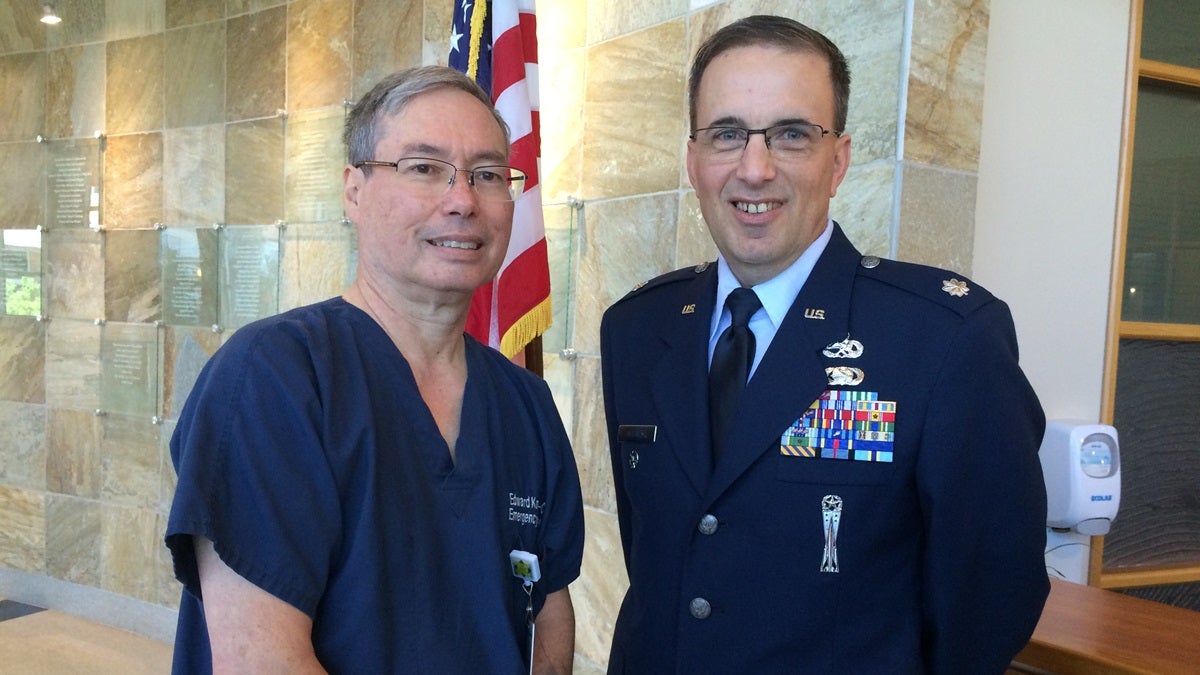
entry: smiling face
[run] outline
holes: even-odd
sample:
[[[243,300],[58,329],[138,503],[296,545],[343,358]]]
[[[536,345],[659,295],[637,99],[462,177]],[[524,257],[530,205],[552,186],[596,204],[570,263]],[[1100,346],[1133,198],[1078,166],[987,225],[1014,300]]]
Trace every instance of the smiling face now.
[[[752,135],[742,155],[731,160],[714,158],[696,141],[688,142],[687,169],[705,220],[716,245],[741,284],[749,287],[774,277],[792,264],[825,229],[830,201],[844,177],[850,160],[850,136],[826,135],[802,156],[779,159],[772,155],[761,134]],[[834,97],[828,62],[822,57],[809,52],[785,50],[774,46],[747,46],[727,50],[712,60],[701,78],[696,100],[696,128],[727,125],[759,130],[784,123],[807,122],[834,130]]]
[[[359,240],[359,275],[372,285],[409,294],[441,296],[446,293],[468,297],[496,274],[505,256],[511,230],[513,202],[480,199],[464,173],[458,173],[452,187],[445,191],[423,192],[404,183],[394,169],[388,167],[346,168],[344,178],[344,204],[348,218],[356,224]],[[396,114],[380,121],[374,160],[393,162],[403,157],[419,156],[442,160],[464,169],[507,163],[507,145],[503,131],[484,103],[462,91],[445,87],[418,95]]]

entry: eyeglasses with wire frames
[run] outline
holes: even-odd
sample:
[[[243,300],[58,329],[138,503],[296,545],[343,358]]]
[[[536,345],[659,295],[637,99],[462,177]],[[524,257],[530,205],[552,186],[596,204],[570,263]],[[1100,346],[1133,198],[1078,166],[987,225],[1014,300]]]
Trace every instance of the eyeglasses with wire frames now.
[[[524,172],[514,167],[499,165],[488,165],[467,169],[461,169],[446,161],[427,157],[405,157],[393,162],[371,160],[354,163],[355,168],[372,167],[385,167],[394,168],[401,182],[411,191],[429,196],[439,196],[448,192],[455,182],[458,173],[465,173],[469,184],[480,198],[495,201],[514,201],[522,194],[527,177]]]
[[[734,126],[713,126],[695,130],[689,136],[704,153],[717,160],[730,161],[739,159],[747,146],[752,135],[761,134],[770,153],[778,159],[797,159],[808,155],[825,136],[841,137],[844,132],[825,129],[821,125],[804,122],[792,122],[761,129],[750,129]]]

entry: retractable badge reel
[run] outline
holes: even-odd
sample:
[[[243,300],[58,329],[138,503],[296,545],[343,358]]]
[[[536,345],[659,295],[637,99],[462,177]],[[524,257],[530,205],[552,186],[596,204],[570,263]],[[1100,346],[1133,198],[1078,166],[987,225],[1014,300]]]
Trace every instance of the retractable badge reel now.
[[[540,567],[537,555],[526,551],[512,550],[509,555],[511,568],[513,576],[523,581],[523,589],[527,596],[526,616],[529,633],[529,656],[530,660],[529,671],[532,675],[535,634],[535,625],[533,613],[532,592],[534,583],[540,580]]]

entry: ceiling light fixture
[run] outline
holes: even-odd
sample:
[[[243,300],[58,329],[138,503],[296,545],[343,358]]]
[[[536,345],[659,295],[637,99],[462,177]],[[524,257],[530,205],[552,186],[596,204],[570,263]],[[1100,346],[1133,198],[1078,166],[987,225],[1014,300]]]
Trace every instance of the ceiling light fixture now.
[[[48,25],[54,25],[59,24],[62,20],[56,13],[52,4],[47,3],[43,5],[43,15],[40,21]]]

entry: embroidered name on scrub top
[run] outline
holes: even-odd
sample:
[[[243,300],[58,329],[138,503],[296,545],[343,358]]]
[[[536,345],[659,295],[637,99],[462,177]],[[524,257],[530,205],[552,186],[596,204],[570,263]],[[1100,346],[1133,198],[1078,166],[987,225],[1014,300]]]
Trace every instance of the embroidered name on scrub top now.
[[[892,462],[895,430],[896,402],[879,400],[878,392],[839,390],[826,390],[781,436],[780,454],[796,457],[885,462]]]
[[[545,504],[535,495],[521,496],[509,491],[508,496],[508,519],[523,525],[531,525],[536,527],[540,524]]]

